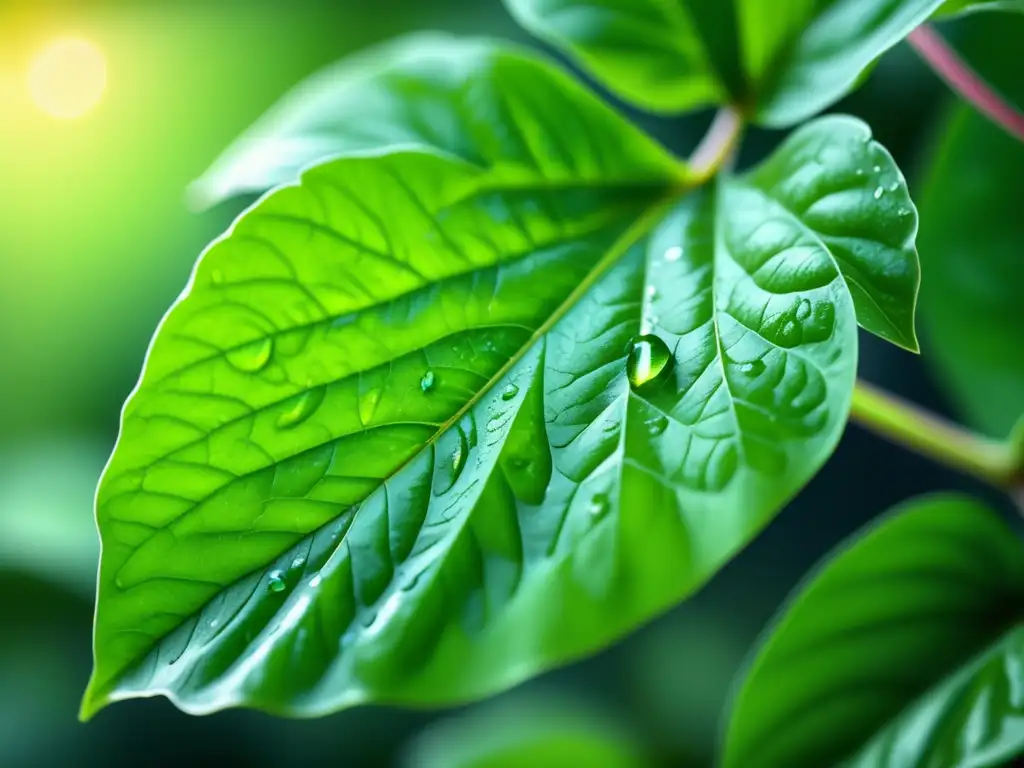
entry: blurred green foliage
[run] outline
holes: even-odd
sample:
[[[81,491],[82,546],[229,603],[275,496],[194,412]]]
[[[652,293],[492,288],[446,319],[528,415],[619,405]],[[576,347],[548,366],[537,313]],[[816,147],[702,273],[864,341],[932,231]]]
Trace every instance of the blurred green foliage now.
[[[88,676],[94,536],[91,514],[93,482],[115,437],[119,408],[135,381],[150,334],[185,282],[197,253],[229,224],[241,205],[226,205],[198,217],[184,208],[184,189],[235,136],[299,79],[355,49],[401,32],[425,28],[519,36],[497,0],[258,1],[223,0],[219,2],[6,0],[0,4],[0,398],[0,620],[0,766],[116,764],[390,765],[416,754],[411,741],[436,715],[379,708],[358,709],[322,720],[290,722],[239,711],[202,719],[185,717],[161,700],[117,705],[86,727],[74,721],[80,694]],[[565,691],[602,707],[633,733],[650,761],[662,765],[708,765],[714,750],[714,723],[745,650],[791,586],[826,549],[883,508],[923,489],[973,487],[922,460],[852,430],[830,464],[774,525],[691,602],[597,658],[545,677],[538,685]],[[903,45],[882,59],[866,87],[837,108],[866,119],[903,168],[924,168],[950,98]],[[69,31],[86,35],[106,50],[111,72],[108,94],[97,112],[73,123],[51,123],[19,96],[26,61],[42,42]],[[919,359],[865,340],[860,368],[867,376],[930,407],[949,411]],[[985,67],[1019,70],[1016,46],[985,44],[1007,18],[983,13],[943,27],[972,56],[984,57]],[[640,121],[675,152],[688,153],[709,119],[702,115],[684,120]],[[741,163],[751,164],[779,141],[779,132],[755,131],[745,144]],[[922,252],[925,271],[922,300],[929,302],[928,253]],[[922,174],[910,172],[911,193],[920,193]],[[929,333],[923,340],[925,362],[935,347]],[[1001,163],[1002,155],[994,150],[984,162]]]

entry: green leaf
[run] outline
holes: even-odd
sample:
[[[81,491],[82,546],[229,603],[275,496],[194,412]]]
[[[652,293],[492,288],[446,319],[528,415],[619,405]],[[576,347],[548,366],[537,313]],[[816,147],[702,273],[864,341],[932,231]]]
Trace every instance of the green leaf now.
[[[994,11],[1024,13],[1024,0],[947,0],[935,14],[933,18],[940,19],[956,16],[961,16],[983,11]]]
[[[921,243],[926,262],[921,311],[927,350],[926,359],[936,367],[940,384],[948,391],[958,409],[972,426],[996,437],[1005,437],[1024,412],[1024,303],[1021,288],[1024,283],[1024,223],[1018,199],[1024,171],[1024,146],[966,105],[956,107],[941,133],[923,186]],[[1024,28],[1024,21],[1017,17],[987,18],[967,51],[982,73],[1016,102],[1024,105],[1024,82],[1010,63]]]
[[[563,49],[619,97],[651,111],[671,113],[743,99],[737,57],[738,46],[735,18],[731,4],[713,0],[592,0],[505,0],[507,7],[521,25],[535,35]]]
[[[734,103],[761,125],[781,127],[797,124],[834,103],[858,84],[863,71],[932,14],[943,0],[732,0],[589,0],[504,0],[512,13],[529,31],[564,50],[618,96],[638,106],[658,112],[679,112],[710,104]]]
[[[857,120],[830,118],[817,136],[819,163],[801,170],[778,161],[753,175],[690,191],[676,161],[556,69],[520,55],[476,45],[452,51],[451,102],[473,93],[473,110],[453,109],[439,147],[386,150],[327,161],[254,206],[201,258],[189,287],[158,329],[140,382],[125,408],[119,442],[98,491],[97,514],[104,543],[96,628],[96,668],[82,709],[85,717],[112,700],[163,693],[192,713],[244,705],[284,714],[313,715],[372,700],[427,706],[481,697],[608,644],[694,591],[760,530],[826,460],[840,436],[850,404],[857,360],[854,303],[832,245],[830,223],[851,216],[844,236],[873,240],[877,229],[857,230],[855,214],[878,180],[855,171],[878,156]],[[860,183],[867,195],[832,194]],[[851,134],[860,154],[845,156]]]
[[[817,571],[791,598],[760,645],[737,692],[724,743],[724,766],[804,766],[841,765],[873,768],[935,765],[980,768],[1003,765],[1006,759],[1024,750],[1024,735],[1019,726],[1024,704],[1018,693],[1024,677],[1024,555],[1020,541],[998,516],[973,500],[954,496],[936,496],[907,503],[871,526],[827,557]]]
[[[413,742],[403,763],[411,768],[521,768],[525,766],[585,766],[589,768],[639,768],[649,764],[633,738],[618,723],[581,702],[570,699],[539,697],[535,695],[473,708],[468,713],[441,721],[431,726]]]

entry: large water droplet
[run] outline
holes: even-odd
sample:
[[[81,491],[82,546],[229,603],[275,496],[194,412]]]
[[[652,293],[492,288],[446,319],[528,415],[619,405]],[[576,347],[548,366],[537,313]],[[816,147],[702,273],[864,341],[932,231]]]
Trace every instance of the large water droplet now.
[[[468,439],[462,427],[458,426],[455,430],[444,435],[438,445],[439,459],[434,482],[434,493],[439,496],[445,493],[453,487],[461,474],[466,464],[469,452]]]
[[[359,412],[361,424],[366,425],[370,424],[379,403],[382,393],[380,388],[375,388],[367,391],[360,397],[359,404]]]
[[[805,298],[799,301],[796,308],[795,313],[796,318],[802,321],[808,319],[812,313],[812,307],[811,302]]]
[[[610,501],[608,495],[602,492],[594,495],[588,507],[588,512],[593,519],[599,519],[606,515],[610,508]]]
[[[229,351],[225,356],[229,364],[241,372],[254,373],[260,371],[269,363],[273,350],[273,340],[269,337],[262,339]]]
[[[665,251],[664,258],[666,262],[674,262],[678,261],[682,258],[683,250],[680,246],[672,246]]]
[[[663,340],[653,335],[642,335],[634,339],[631,343],[626,363],[628,380],[635,390],[663,380],[671,372],[673,360],[669,349]]]
[[[437,379],[436,375],[433,370],[428,369],[423,375],[420,381],[420,388],[423,393],[428,393],[434,389]]]
[[[519,388],[517,385],[509,383],[503,390],[501,396],[502,400],[507,401],[514,399],[519,392]]]
[[[287,585],[284,572],[276,568],[275,570],[271,571],[268,578],[268,588],[271,592],[278,593],[284,591]]]
[[[289,407],[279,415],[277,422],[278,428],[285,429],[294,427],[305,421],[313,415],[322,403],[325,396],[325,387],[316,387],[305,392],[294,398]]]
[[[658,436],[666,431],[669,421],[664,415],[656,415],[644,421],[648,434],[652,436]]]

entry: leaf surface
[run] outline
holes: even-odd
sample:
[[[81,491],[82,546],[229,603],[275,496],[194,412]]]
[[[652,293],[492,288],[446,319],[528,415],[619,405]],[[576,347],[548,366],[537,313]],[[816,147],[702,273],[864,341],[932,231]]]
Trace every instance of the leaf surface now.
[[[935,14],[935,19],[967,15],[982,11],[994,11],[1024,13],[1024,0],[947,0]]]
[[[995,514],[977,502],[959,496],[935,496],[904,504],[826,557],[813,576],[793,594],[762,640],[736,693],[725,738],[723,766],[806,766],[841,765],[862,768],[909,768],[938,765],[961,768],[998,766],[1024,748],[1024,731],[1020,727],[1024,703],[1020,691],[1024,678],[1024,553],[1013,531]]]
[[[755,535],[824,462],[839,439],[849,408],[856,362],[855,300],[825,223],[842,208],[833,188],[859,184],[868,194],[842,196],[852,210],[872,201],[870,183],[855,171],[876,155],[857,120],[832,118],[817,147],[822,161],[805,174],[785,164],[691,191],[676,161],[557,70],[517,54],[479,46],[462,50],[473,62],[455,62],[451,99],[473,92],[473,111],[456,110],[439,146],[391,149],[328,161],[255,205],[201,258],[189,287],[156,333],[140,383],[124,409],[120,439],[99,488],[97,514],[104,543],[96,629],[96,668],[82,711],[87,716],[110,700],[163,693],[192,713],[243,705],[290,715],[316,715],[366,701],[441,705],[484,696],[607,644],[693,592]],[[861,154],[845,165],[826,145],[845,146],[856,135]],[[808,218],[816,193],[827,202],[828,217]]]

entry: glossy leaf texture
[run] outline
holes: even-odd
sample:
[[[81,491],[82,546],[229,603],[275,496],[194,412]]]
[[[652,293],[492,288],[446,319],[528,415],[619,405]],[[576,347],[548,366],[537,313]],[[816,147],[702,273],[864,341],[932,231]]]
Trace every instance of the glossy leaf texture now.
[[[433,724],[413,741],[401,763],[409,768],[505,768],[575,766],[590,768],[642,768],[653,765],[629,732],[603,713],[593,710],[583,702],[564,697],[554,698],[533,695],[483,706]]]
[[[724,741],[723,766],[797,767],[839,765],[861,768],[986,768],[1000,766],[1024,749],[1024,624],[1024,549],[1012,530],[994,513],[976,501],[957,496],[933,496],[902,505],[826,557],[813,576],[795,592],[763,638],[736,693]]]
[[[833,117],[796,135],[777,158],[752,175],[691,191],[677,162],[570,79],[542,62],[476,44],[461,51],[446,86],[455,107],[434,148],[395,148],[327,161],[251,208],[200,260],[190,286],[157,331],[140,383],[124,409],[121,437],[99,488],[97,511],[103,542],[94,675],[82,711],[87,716],[111,700],[162,693],[192,713],[244,705],[284,714],[315,715],[366,701],[438,705],[481,697],[611,642],[699,587],[761,529],[832,453],[847,417],[856,366],[856,314],[837,235],[877,244],[913,219],[889,204],[877,207],[889,230],[857,222],[861,207],[875,205],[877,148],[856,120]],[[818,163],[798,168],[789,161],[810,141]],[[893,264],[880,258],[863,269],[888,273]],[[468,92],[474,109],[457,108]]]
[[[761,125],[781,127],[797,124],[829,106],[855,87],[862,73],[879,57],[925,20],[942,4],[940,0],[630,0],[504,0],[524,28],[565,51],[619,97],[642,108],[658,112],[676,113],[711,104],[734,103]]]
[[[921,244],[926,259],[921,311],[927,346],[925,359],[935,366],[939,382],[971,425],[993,436],[1004,438],[1024,411],[1024,223],[1018,201],[1024,170],[1024,146],[966,106],[956,105],[939,137],[923,187]],[[1024,36],[1024,20],[1016,16],[991,16],[974,20],[964,51],[980,72],[1016,103],[1024,106],[1024,83],[1015,68],[1015,47]]]

